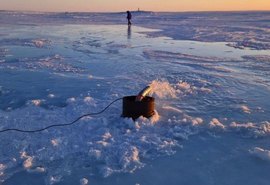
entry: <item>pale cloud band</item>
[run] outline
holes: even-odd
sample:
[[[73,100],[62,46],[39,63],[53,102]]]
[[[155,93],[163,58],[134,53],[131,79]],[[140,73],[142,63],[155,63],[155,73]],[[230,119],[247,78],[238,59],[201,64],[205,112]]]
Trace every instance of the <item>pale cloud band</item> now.
[[[102,12],[111,12],[128,10],[135,10],[139,8],[143,10],[160,11],[212,11],[219,10],[223,11],[228,10],[270,10],[270,0],[237,0],[239,1],[231,0],[166,0],[104,0],[0,0],[0,9],[5,10],[20,10],[43,11],[79,11]]]

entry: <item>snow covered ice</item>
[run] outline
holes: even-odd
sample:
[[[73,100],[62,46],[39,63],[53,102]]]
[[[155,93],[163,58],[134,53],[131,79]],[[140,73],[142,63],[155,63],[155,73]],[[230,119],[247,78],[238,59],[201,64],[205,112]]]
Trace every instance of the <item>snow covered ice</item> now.
[[[122,109],[121,102],[114,103],[103,115],[86,117],[71,127],[53,128],[40,133],[30,134],[12,132],[0,134],[0,184],[7,185],[43,184],[47,185],[102,184],[179,185],[208,185],[221,184],[268,185],[270,180],[268,173],[270,169],[269,151],[270,123],[270,12],[163,13],[143,12],[134,14],[134,25],[129,29],[125,24],[125,13],[41,13],[0,11],[0,130],[7,128],[18,128],[28,130],[42,128],[52,124],[66,124],[83,114],[100,111],[112,101],[123,96],[135,95],[147,85],[151,86],[153,90],[151,94],[156,100],[156,114],[150,119],[141,117],[136,120],[121,117]]]

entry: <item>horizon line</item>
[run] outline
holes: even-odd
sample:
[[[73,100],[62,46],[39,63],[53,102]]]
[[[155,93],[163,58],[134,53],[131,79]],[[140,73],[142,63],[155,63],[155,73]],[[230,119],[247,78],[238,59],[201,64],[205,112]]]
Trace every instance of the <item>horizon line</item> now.
[[[145,12],[162,13],[181,13],[204,12],[270,12],[270,8],[269,10],[201,10],[195,11],[197,10],[177,11],[160,11],[142,10],[130,10],[128,11],[135,12]],[[126,12],[126,10],[120,11],[45,11],[27,10],[10,10],[0,9],[0,11],[18,12],[22,12],[45,13],[119,13]]]

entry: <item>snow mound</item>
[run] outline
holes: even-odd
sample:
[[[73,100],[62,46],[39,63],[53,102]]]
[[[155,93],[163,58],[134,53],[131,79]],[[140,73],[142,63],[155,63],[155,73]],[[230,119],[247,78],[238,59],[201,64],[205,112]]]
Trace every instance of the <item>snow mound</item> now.
[[[254,138],[268,136],[270,135],[270,122],[266,121],[263,122],[259,123],[254,123],[250,122],[246,123],[240,123],[232,122],[229,126],[229,128],[233,131],[238,132],[245,135],[245,136],[250,137],[256,137]]]
[[[196,87],[185,81],[180,80],[180,81],[175,84],[172,84],[165,80],[155,80],[150,83],[150,86],[152,89],[150,93],[152,95],[156,97],[161,100],[161,99],[165,100],[164,99],[174,98],[173,99],[181,97],[186,95],[193,94],[197,92],[211,92],[211,90],[203,87],[201,88]]]
[[[250,108],[248,106],[244,105],[241,106],[242,111],[248,114],[252,113],[251,112]]]
[[[51,41],[46,39],[36,39],[32,40],[33,45],[38,48],[42,48],[50,45]]]
[[[150,85],[150,86],[152,89],[152,93],[156,96],[161,99],[163,99],[167,97],[168,98],[175,98],[177,97],[177,93],[175,89],[171,86],[169,82],[165,81],[160,81],[154,80]]]
[[[89,181],[88,180],[87,178],[82,178],[80,181],[80,185],[87,185]]]
[[[210,121],[209,126],[211,128],[217,128],[223,130],[226,128],[225,125],[224,125],[216,118],[214,118]]]
[[[268,150],[258,147],[256,147],[248,151],[251,153],[251,154],[263,160],[268,161],[270,162],[270,150]]]

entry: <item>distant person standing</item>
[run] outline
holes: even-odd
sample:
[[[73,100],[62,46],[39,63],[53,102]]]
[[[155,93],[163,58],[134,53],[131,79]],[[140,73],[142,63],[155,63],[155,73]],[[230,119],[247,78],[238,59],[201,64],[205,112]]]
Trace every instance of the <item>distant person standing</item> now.
[[[131,26],[132,22],[131,24],[131,20],[132,16],[130,11],[127,11],[127,15],[128,25]]]

